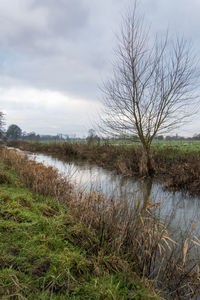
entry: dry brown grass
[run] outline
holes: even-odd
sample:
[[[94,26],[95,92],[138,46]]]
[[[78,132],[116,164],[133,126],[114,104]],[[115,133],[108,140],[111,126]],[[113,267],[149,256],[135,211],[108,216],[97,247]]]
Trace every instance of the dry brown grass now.
[[[7,161],[17,172],[22,181],[25,185],[25,186],[29,188],[36,193],[42,194],[46,196],[51,196],[58,200],[65,199],[65,201],[71,198],[70,194],[72,193],[72,186],[67,179],[60,174],[52,167],[46,167],[40,163],[36,163],[35,160],[29,160],[28,156],[20,154],[18,151],[8,150],[4,148],[1,153],[3,159]]]
[[[23,183],[34,192],[54,197],[59,201],[66,204],[73,216],[74,220],[78,220],[87,225],[88,229],[95,233],[92,240],[87,239],[87,232],[74,228],[74,233],[84,246],[89,256],[91,251],[97,253],[102,252],[109,258],[101,264],[111,264],[112,268],[120,270],[120,260],[115,258],[120,257],[127,261],[130,267],[141,276],[154,280],[158,287],[163,290],[163,293],[173,299],[191,299],[197,295],[200,295],[199,249],[200,243],[199,239],[190,235],[180,242],[176,242],[171,238],[166,225],[158,218],[154,212],[156,208],[152,207],[146,208],[140,207],[139,203],[133,208],[125,201],[108,199],[94,192],[88,193],[81,191],[77,192],[66,179],[61,176],[56,170],[51,167],[46,167],[28,159],[28,157],[16,151],[5,149],[2,150],[2,156],[17,172]]]

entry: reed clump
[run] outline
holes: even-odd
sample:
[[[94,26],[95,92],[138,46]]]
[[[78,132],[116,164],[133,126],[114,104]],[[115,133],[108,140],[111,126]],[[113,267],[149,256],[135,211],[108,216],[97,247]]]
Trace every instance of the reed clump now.
[[[8,150],[5,147],[2,151],[2,158],[11,166],[16,170],[24,185],[36,193],[39,193],[46,196],[51,196],[56,199],[60,199],[65,198],[65,200],[70,197],[71,192],[72,194],[72,186],[67,179],[60,174],[52,167],[46,167],[41,163],[36,163],[35,160],[29,160],[28,156],[23,155],[16,151]]]
[[[128,203],[121,199],[117,200],[107,199],[103,196],[95,192],[87,193],[83,191],[77,191],[56,171],[52,168],[46,167],[33,161],[29,161],[28,157],[21,154],[16,151],[5,149],[2,150],[2,157],[18,172],[19,176],[24,184],[33,191],[39,193],[54,197],[59,201],[65,204],[73,217],[73,221],[68,224],[70,228],[71,235],[68,236],[68,241],[72,238],[77,240],[89,257],[92,253],[96,253],[99,259],[99,263],[102,267],[106,266],[113,270],[124,270],[126,266],[141,277],[145,277],[154,281],[155,286],[162,290],[165,297],[171,299],[190,299],[200,294],[199,250],[200,244],[198,237],[192,238],[186,238],[181,241],[176,241],[170,236],[166,224],[159,219],[153,206],[142,206],[139,202],[133,207]],[[77,226],[77,221],[81,222],[86,227]]]

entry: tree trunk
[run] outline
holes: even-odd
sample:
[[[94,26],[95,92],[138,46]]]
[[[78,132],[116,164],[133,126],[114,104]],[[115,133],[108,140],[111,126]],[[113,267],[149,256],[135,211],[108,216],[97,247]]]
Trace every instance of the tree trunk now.
[[[139,170],[140,174],[140,176],[146,177],[153,176],[154,172],[153,164],[152,163],[152,159],[150,151],[150,148],[146,146],[143,146],[142,154],[140,164]]]
[[[147,208],[151,203],[151,198],[152,182],[152,177],[149,177],[142,180],[141,179],[140,186],[143,196],[142,201],[143,199],[143,210],[146,210]]]

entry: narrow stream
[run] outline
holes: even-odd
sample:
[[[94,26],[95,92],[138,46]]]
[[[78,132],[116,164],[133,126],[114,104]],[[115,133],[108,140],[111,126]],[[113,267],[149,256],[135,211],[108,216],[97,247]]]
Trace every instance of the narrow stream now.
[[[200,197],[192,197],[186,193],[178,192],[171,192],[163,189],[161,184],[145,180],[137,180],[133,178],[127,178],[120,175],[113,171],[110,171],[89,163],[86,161],[67,161],[62,158],[58,158],[47,154],[33,153],[13,148],[9,148],[19,151],[28,155],[30,159],[34,159],[38,162],[42,163],[46,166],[51,166],[57,169],[63,176],[67,177],[70,181],[78,190],[95,191],[106,196],[108,198],[117,199],[126,199],[131,207],[140,201],[140,205],[146,205],[155,206],[157,215],[167,223],[175,235],[181,233],[192,231],[192,235],[196,235],[200,239]]]
[[[193,226],[193,234],[200,236],[200,198],[196,197],[192,197],[186,194],[179,192],[174,193],[164,190],[160,184],[146,181],[138,180],[131,178],[125,178],[121,175],[119,175],[112,171],[106,170],[102,168],[84,161],[66,161],[60,158],[56,158],[49,155],[28,153],[30,158],[35,158],[36,162],[41,162],[45,165],[54,167],[71,181],[78,189],[82,189],[88,191],[96,191],[110,198],[119,198],[126,199],[130,205],[135,205],[136,202],[141,201],[142,206],[146,201],[151,205],[156,203],[157,211],[160,215],[160,217],[170,224],[170,227],[175,229],[178,233],[180,228],[183,231],[190,230]]]

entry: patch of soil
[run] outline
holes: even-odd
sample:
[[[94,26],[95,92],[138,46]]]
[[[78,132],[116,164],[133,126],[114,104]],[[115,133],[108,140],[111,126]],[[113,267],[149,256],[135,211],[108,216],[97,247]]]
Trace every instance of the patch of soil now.
[[[20,252],[19,249],[12,247],[14,248],[9,248],[8,250],[8,254],[15,256],[18,256],[19,252]]]
[[[6,174],[4,173],[0,170],[0,184],[10,184],[11,182],[11,181],[10,177]]]
[[[45,274],[48,270],[50,266],[51,262],[50,263],[50,259],[47,259],[45,260],[41,263],[38,264],[34,266],[32,270],[32,274],[35,276],[40,277]]]
[[[20,196],[18,200],[20,204],[24,207],[26,207],[31,208],[32,206],[31,202],[26,199],[26,198],[21,197]]]
[[[55,210],[49,207],[50,208],[46,207],[48,208],[42,208],[42,215],[46,217],[52,217],[58,214]]]

